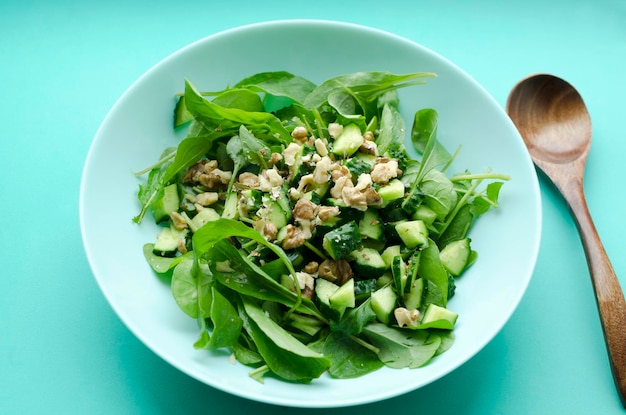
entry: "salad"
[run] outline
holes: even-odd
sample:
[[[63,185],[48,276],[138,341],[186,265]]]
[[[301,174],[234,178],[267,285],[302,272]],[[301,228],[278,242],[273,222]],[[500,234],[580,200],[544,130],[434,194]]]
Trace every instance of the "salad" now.
[[[438,115],[433,108],[416,111],[409,134],[399,110],[398,89],[424,83],[433,73],[394,74],[386,72],[360,72],[334,77],[318,85],[288,72],[266,72],[253,75],[222,91],[200,92],[188,80],[174,110],[174,129],[186,128],[187,136],[174,148],[165,149],[160,160],[137,175],[148,177],[139,187],[140,212],[132,219],[139,224],[149,212],[162,229],[153,242],[144,244],[143,253],[155,273],[171,275],[171,292],[180,309],[198,322],[199,334],[193,346],[199,349],[228,349],[235,360],[251,368],[250,376],[262,383],[266,375],[305,384],[325,373],[338,379],[362,376],[385,366],[393,368],[419,368],[451,347],[458,315],[447,303],[455,294],[456,280],[478,259],[468,232],[477,218],[498,204],[499,191],[509,176],[490,172],[447,174],[456,154],[449,153],[437,139]]]

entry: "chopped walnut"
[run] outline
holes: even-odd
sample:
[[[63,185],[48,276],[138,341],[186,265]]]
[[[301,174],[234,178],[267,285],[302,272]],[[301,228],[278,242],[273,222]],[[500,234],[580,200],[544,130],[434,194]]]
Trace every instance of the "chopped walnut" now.
[[[359,149],[360,152],[371,155],[378,156],[378,151],[376,143],[373,141],[364,140]]]
[[[340,212],[339,208],[335,206],[319,206],[318,211],[317,217],[321,222],[325,222],[332,217],[338,216]]]
[[[180,214],[177,212],[171,212],[170,215],[171,222],[174,227],[179,230],[187,229],[188,228],[188,224],[184,217]]]
[[[315,284],[315,277],[307,272],[296,272],[296,277],[300,290],[302,296],[309,299],[313,297]]]
[[[374,135],[372,131],[366,131],[363,135],[364,140],[368,141],[372,141],[372,143],[375,139]]]
[[[406,326],[410,327],[414,327],[418,325],[420,314],[419,310],[413,309],[409,310],[403,307],[399,307],[394,310],[394,316],[400,328]]]
[[[377,162],[374,166],[370,174],[372,181],[379,184],[387,184],[389,180],[398,176],[398,164],[397,160],[393,159],[389,159],[388,161],[382,162]]]
[[[199,161],[190,167],[185,174],[182,179],[183,183],[199,183],[199,176],[204,173],[205,165],[209,160],[204,159]]]
[[[319,155],[323,157],[328,156],[328,152],[326,144],[324,141],[318,138],[319,139],[316,139],[314,143],[316,151]]]
[[[364,192],[367,206],[378,206],[382,205],[383,201],[382,197],[380,195],[374,188],[370,187],[368,187]]]
[[[336,164],[327,156],[324,156],[318,161],[312,174],[313,176],[313,181],[318,184],[324,184],[330,180],[330,176],[329,172],[335,167],[332,165]]]
[[[280,175],[276,169],[267,169],[262,171],[258,177],[259,181],[259,189],[265,192],[269,192],[275,187],[282,186],[284,180]]]
[[[304,245],[305,241],[302,230],[291,224],[285,226],[286,232],[286,237],[282,240],[281,245],[283,249],[287,250],[296,248]]]
[[[315,183],[313,174],[307,174],[303,176],[300,179],[297,190],[302,193],[304,193],[308,191],[310,186],[311,185]]]
[[[297,154],[301,151],[302,147],[301,145],[292,142],[287,146],[283,152],[284,161],[287,166],[291,166],[294,165],[295,161],[296,154]]]
[[[342,285],[349,280],[353,276],[353,272],[348,262],[342,258],[338,260],[326,259],[319,265],[318,272],[319,277],[325,279],[338,285]]]
[[[318,272],[319,264],[319,263],[315,261],[311,261],[304,266],[303,271],[310,274],[315,274]]]
[[[216,192],[203,192],[205,193],[198,194],[196,197],[196,203],[200,205],[201,206],[208,206],[217,202],[219,198],[218,193]]]
[[[187,252],[186,242],[184,238],[180,238],[182,239],[179,239],[177,246],[178,251],[183,255],[187,253],[188,251]]]
[[[343,126],[337,123],[330,123],[328,126],[328,132],[331,138],[336,139],[343,131]]]
[[[238,181],[243,185],[248,188],[254,189],[258,189],[260,184],[260,182],[259,178],[256,174],[248,172],[244,172],[239,175]]]
[[[281,154],[275,152],[271,154],[269,162],[271,165],[275,165],[279,163],[283,158]]]
[[[341,176],[336,179],[334,185],[330,191],[332,197],[337,199],[342,198],[343,189],[347,187],[354,187],[350,175],[347,176]]]
[[[308,199],[300,199],[296,203],[292,212],[295,221],[308,220],[312,220],[316,217],[315,210],[317,206]]]
[[[275,224],[269,222],[264,225],[262,230],[262,234],[267,240],[271,242],[271,241],[275,240],[278,232],[278,230]]]
[[[215,160],[209,160],[205,163],[204,168],[204,172],[207,173],[214,171],[218,166],[218,162]]]
[[[299,126],[295,127],[291,134],[291,136],[295,139],[299,141],[301,141],[305,140],[308,136],[308,132],[306,128],[302,126]]]

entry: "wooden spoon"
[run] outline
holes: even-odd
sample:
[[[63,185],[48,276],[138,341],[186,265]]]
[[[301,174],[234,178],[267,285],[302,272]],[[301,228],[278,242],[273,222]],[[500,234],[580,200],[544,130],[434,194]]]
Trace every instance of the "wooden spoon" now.
[[[584,170],[591,142],[591,121],[584,102],[575,88],[562,79],[546,74],[539,74],[523,79],[512,90],[507,101],[506,110],[521,134],[536,166],[545,173],[559,190],[568,204],[579,231],[586,255],[613,375],[622,405],[626,408],[626,305],[623,293],[590,215],[585,199],[583,187]]]

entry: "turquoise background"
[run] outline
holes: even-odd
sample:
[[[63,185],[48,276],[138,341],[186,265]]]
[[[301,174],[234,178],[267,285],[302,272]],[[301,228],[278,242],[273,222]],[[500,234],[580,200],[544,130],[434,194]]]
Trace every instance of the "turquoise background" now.
[[[272,19],[312,18],[341,20],[379,28],[419,42],[452,60],[480,82],[504,107],[510,88],[521,78],[534,72],[548,72],[564,77],[580,89],[593,119],[594,136],[585,183],[589,206],[622,285],[626,285],[626,255],[622,253],[626,230],[624,184],[626,65],[626,1],[405,1],[193,1],[14,1],[0,0],[0,173],[0,257],[3,266],[0,281],[0,414],[194,414],[379,414],[383,413],[478,414],[624,414],[614,389],[582,247],[567,209],[551,185],[541,176],[544,226],[537,267],[523,301],[501,333],[470,361],[447,376],[419,390],[389,400],[353,408],[315,410],[286,408],[256,403],[218,391],[184,375],[156,356],[131,334],[112,311],[95,283],[82,248],[78,218],[79,183],[85,158],[97,128],[118,97],[146,70],[187,43],[228,28]]]

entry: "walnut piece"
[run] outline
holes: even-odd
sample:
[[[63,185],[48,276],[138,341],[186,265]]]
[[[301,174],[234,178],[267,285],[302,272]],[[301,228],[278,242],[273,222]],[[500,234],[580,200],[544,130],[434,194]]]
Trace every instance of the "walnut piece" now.
[[[319,265],[318,272],[319,277],[323,278],[338,285],[342,285],[349,280],[353,276],[353,272],[348,262],[343,259],[336,260],[326,259]]]

